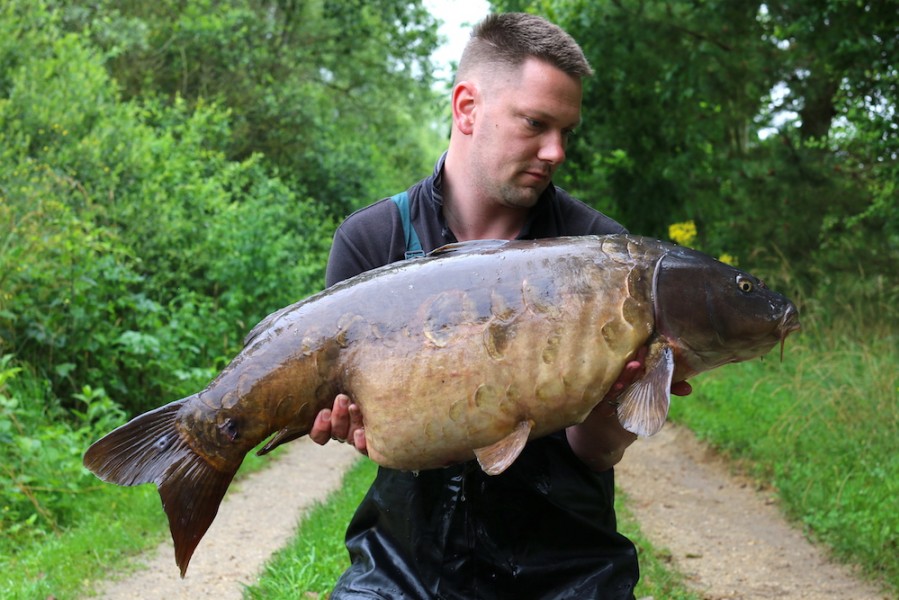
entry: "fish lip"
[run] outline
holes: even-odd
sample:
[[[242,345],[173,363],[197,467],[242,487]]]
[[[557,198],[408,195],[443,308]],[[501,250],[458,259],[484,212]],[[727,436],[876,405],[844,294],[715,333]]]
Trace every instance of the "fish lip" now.
[[[801,329],[801,325],[799,319],[798,310],[791,302],[787,307],[780,321],[778,328],[780,335],[780,361],[783,362],[784,349],[785,345],[785,341],[788,335],[793,332]]]
[[[793,304],[789,304],[780,320],[779,328],[783,339],[790,333],[801,329],[801,324],[799,320],[799,316],[798,311]]]

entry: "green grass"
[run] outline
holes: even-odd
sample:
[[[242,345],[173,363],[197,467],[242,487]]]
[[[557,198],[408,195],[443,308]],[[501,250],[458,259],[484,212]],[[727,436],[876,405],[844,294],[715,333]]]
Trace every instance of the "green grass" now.
[[[861,325],[850,311],[823,329],[813,321],[802,335],[788,339],[783,365],[774,353],[765,360],[735,365],[701,376],[695,383],[695,394],[672,402],[672,418],[687,425],[702,438],[723,451],[751,475],[776,489],[786,513],[814,539],[826,543],[840,559],[860,565],[868,576],[899,589],[899,513],[896,502],[899,492],[899,344],[895,322],[888,319],[889,307],[884,307],[884,317],[875,325]]]
[[[26,542],[6,540],[0,541],[0,598],[25,600],[44,599],[66,600],[88,596],[113,574],[122,574],[137,567],[131,561],[144,551],[154,548],[162,541],[170,540],[167,521],[155,486],[120,487],[99,482],[95,489],[79,493],[81,508],[76,523],[57,534],[50,533],[42,537],[36,536]],[[269,460],[250,453],[238,474],[239,478],[263,467]]]
[[[110,572],[126,568],[127,561],[141,551],[154,546],[164,539],[167,534],[166,522],[155,487],[125,488],[107,486],[84,496],[85,509],[84,516],[76,525],[58,534],[50,534],[43,538],[36,538],[17,548],[4,547],[0,553],[0,597],[22,599],[54,598],[60,600],[76,598],[92,589],[95,584],[109,577]]]
[[[246,589],[245,598],[253,600],[285,600],[306,597],[310,598],[327,597],[336,580],[349,564],[344,542],[345,529],[356,507],[364,495],[376,473],[376,466],[372,461],[362,460],[345,476],[343,487],[323,502],[317,504],[302,520],[292,541],[269,560],[259,581]],[[641,580],[637,590],[637,598],[651,596],[668,600],[698,600],[698,596],[689,593],[683,584],[683,577],[669,567],[670,553],[663,549],[657,549],[643,537],[636,522],[622,501],[623,495],[619,493],[618,512],[620,530],[636,543],[640,557]]]
[[[245,590],[245,598],[260,600],[295,599],[307,595],[312,598],[328,594],[337,579],[349,564],[347,552],[344,546],[344,533],[352,515],[365,494],[377,471],[377,465],[369,460],[360,460],[345,476],[342,488],[334,492],[325,500],[317,503],[302,519],[292,540],[282,549],[270,558],[259,581]]]

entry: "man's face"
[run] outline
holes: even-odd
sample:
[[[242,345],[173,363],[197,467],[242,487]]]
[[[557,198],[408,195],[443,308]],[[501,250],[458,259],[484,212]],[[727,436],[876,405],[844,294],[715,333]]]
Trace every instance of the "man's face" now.
[[[582,89],[580,81],[545,62],[530,58],[517,71],[497,76],[496,80],[480,83],[481,92],[473,132],[473,156],[478,186],[491,198],[508,207],[531,208],[548,185],[555,171],[564,160],[568,138],[574,128],[579,124]]]

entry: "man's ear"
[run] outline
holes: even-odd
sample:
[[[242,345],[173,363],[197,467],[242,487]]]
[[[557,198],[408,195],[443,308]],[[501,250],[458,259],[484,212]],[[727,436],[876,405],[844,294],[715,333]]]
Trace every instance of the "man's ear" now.
[[[466,80],[458,83],[453,87],[452,100],[453,121],[456,128],[465,135],[470,135],[472,132],[475,118],[477,99],[479,92],[477,84],[470,80]]]

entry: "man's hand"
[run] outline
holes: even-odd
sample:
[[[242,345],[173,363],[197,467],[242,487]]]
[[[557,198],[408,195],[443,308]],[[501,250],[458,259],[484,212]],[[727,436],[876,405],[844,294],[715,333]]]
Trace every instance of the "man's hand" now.
[[[364,428],[361,411],[357,405],[353,403],[347,395],[339,394],[335,399],[333,409],[324,409],[317,415],[312,428],[308,435],[316,443],[322,446],[333,438],[341,443],[348,442],[364,455],[368,454],[366,444]]]
[[[595,471],[601,471],[612,467],[620,461],[627,447],[637,439],[636,435],[626,430],[621,426],[617,416],[617,397],[643,373],[647,347],[642,347],[636,354],[632,360],[627,363],[616,381],[611,387],[604,398],[581,424],[569,427],[566,431],[569,444],[576,455]],[[673,395],[685,396],[691,393],[692,388],[687,381],[672,382],[671,391]]]
[[[627,363],[616,381],[610,388],[602,402],[612,402],[643,373],[645,360],[648,349],[645,345],[639,349],[631,361]],[[678,396],[686,396],[692,393],[692,386],[686,381],[672,382],[670,394]]]

